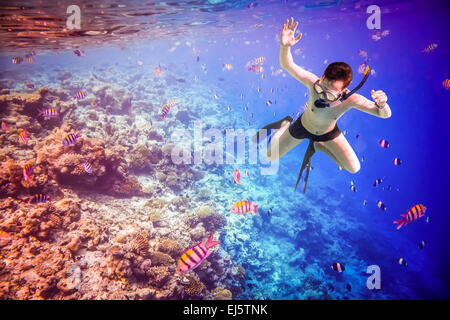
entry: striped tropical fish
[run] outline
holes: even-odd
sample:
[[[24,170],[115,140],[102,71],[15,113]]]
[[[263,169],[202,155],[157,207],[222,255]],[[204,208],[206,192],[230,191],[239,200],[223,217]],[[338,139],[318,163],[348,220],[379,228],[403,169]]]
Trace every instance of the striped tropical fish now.
[[[397,259],[398,264],[402,265],[406,267],[407,266],[407,262],[403,257],[402,259],[401,257]]]
[[[89,162],[85,161],[83,162],[85,163],[83,163],[85,171],[89,174],[92,174],[93,170],[92,166]]]
[[[19,134],[19,143],[22,144],[26,145],[27,144],[30,137],[30,136],[29,132],[25,129],[23,129]]]
[[[221,69],[226,70],[231,70],[233,69],[233,65],[231,64],[223,64],[223,68]]]
[[[383,139],[382,138],[379,142],[380,147],[384,148],[388,148],[389,146],[389,144],[387,140]]]
[[[203,261],[213,252],[209,249],[220,243],[220,241],[212,241],[214,233],[211,233],[205,244],[203,239],[201,242],[194,246],[188,249],[183,253],[178,261],[177,268],[177,273],[181,274],[194,269],[200,265],[202,261]]]
[[[241,184],[241,175],[238,169],[236,168],[233,174],[234,183],[239,184]]]
[[[82,91],[77,92],[74,96],[74,98],[78,100],[86,98],[87,95],[86,92]]]
[[[394,224],[398,224],[397,229],[397,230],[401,228],[403,225],[407,225],[424,216],[425,212],[427,208],[423,205],[422,204],[418,204],[414,206],[404,214],[401,214],[402,218],[393,222]]]
[[[31,177],[30,177],[33,172],[33,167],[30,165],[28,164],[24,166],[23,171],[23,176],[25,181],[27,181],[31,179]]]
[[[266,58],[262,56],[255,58],[248,62],[248,65],[261,65],[265,63],[266,62]]]
[[[32,204],[44,203],[48,201],[51,201],[51,198],[48,196],[44,194],[36,194],[30,199],[29,203]]]
[[[45,118],[54,118],[58,116],[58,114],[57,110],[52,108],[47,108],[49,109],[45,109],[39,110],[39,115],[45,116],[43,117]]]
[[[244,213],[255,213],[259,215],[259,213],[257,209],[259,205],[255,205],[253,201],[241,200],[243,201],[240,201],[236,202],[230,210],[230,212],[236,213],[240,215],[244,215]]]
[[[62,146],[69,146],[75,143],[76,143],[77,139],[81,136],[81,132],[78,132],[74,134],[70,134],[65,137],[62,144],[64,145]]]
[[[172,107],[174,106],[179,102],[175,100],[170,100],[168,104],[164,105],[161,111],[160,118],[163,119],[165,118]]]
[[[336,271],[338,272],[342,272],[345,271],[345,266],[338,262],[335,262],[335,264],[334,262],[332,266],[331,264],[331,268]]]
[[[29,63],[34,63],[35,62],[34,58],[30,56],[31,57],[26,57],[26,62]]]
[[[255,73],[260,73],[264,72],[264,68],[260,65],[252,65],[249,67],[247,67],[247,70]]]
[[[377,203],[377,205],[381,210],[386,211],[387,208],[386,207],[384,203],[380,200],[378,200]]]
[[[422,49],[422,53],[427,54],[428,54],[437,48],[438,45],[435,43],[431,43],[431,44],[427,46],[423,51]]]
[[[15,64],[20,64],[23,60],[24,59],[20,56],[16,57],[15,56],[12,60],[12,63]]]
[[[379,178],[375,180],[373,184],[374,188],[375,187],[382,183],[383,180],[380,178]]]

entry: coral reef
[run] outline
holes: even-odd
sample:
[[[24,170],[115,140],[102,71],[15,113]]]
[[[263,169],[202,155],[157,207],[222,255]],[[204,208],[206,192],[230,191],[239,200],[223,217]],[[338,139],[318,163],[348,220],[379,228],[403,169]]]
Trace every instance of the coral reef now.
[[[123,88],[119,86],[114,84],[109,83],[107,84],[101,84],[93,87],[92,90],[93,95],[96,97],[98,108],[104,108],[107,113],[112,114],[121,114],[130,112],[132,97],[128,91]]]
[[[1,216],[0,223],[1,229],[11,234],[14,238],[6,245],[1,247],[0,254],[6,263],[1,264],[0,275],[0,299],[54,299],[61,298],[75,290],[76,284],[73,279],[68,279],[67,269],[73,265],[74,255],[84,240],[77,236],[64,243],[59,244],[53,239],[61,228],[68,230],[80,219],[80,208],[77,201],[70,199],[63,199],[56,203],[47,202],[35,206],[10,199],[3,199],[1,203]]]
[[[227,221],[223,214],[218,213],[214,207],[207,205],[203,205],[197,209],[196,214],[191,218],[189,222],[192,227],[198,228],[199,224],[208,232],[213,232],[222,228],[227,224]]]
[[[155,251],[157,252],[154,252],[150,253],[150,258],[152,262],[153,265],[158,266],[162,265],[163,266],[169,266],[174,265],[175,260],[169,255],[161,252]]]
[[[171,256],[172,258],[177,259],[181,255],[183,251],[183,248],[178,241],[172,240],[168,238],[161,238],[159,241],[158,250]]]

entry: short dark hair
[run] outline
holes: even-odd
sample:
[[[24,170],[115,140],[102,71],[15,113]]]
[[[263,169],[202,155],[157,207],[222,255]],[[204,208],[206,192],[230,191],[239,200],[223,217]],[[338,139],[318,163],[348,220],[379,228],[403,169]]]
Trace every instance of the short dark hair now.
[[[345,88],[351,83],[353,75],[352,69],[351,68],[347,63],[343,62],[334,62],[327,66],[326,70],[324,72],[324,77],[329,80],[333,81],[338,80],[342,80],[344,83],[344,88]]]

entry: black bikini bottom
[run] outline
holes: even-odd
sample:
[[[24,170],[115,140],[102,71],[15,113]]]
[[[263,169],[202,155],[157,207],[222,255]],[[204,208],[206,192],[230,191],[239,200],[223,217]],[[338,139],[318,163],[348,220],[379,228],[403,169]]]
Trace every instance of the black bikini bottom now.
[[[289,127],[289,132],[291,136],[297,139],[303,139],[307,138],[313,141],[328,141],[333,139],[337,137],[341,132],[337,125],[331,131],[321,135],[316,135],[311,133],[305,129],[301,122],[301,118],[303,114]]]

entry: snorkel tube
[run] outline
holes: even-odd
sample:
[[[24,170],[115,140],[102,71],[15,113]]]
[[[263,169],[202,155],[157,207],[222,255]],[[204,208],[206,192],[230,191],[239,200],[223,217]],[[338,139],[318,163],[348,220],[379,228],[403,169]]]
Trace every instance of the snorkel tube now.
[[[341,98],[334,102],[330,104],[330,107],[333,107],[343,102],[344,101],[359,90],[364,84],[367,80],[370,74],[370,69],[368,65],[367,65],[364,72],[364,76],[360,83],[352,90],[347,94],[346,94]]]

